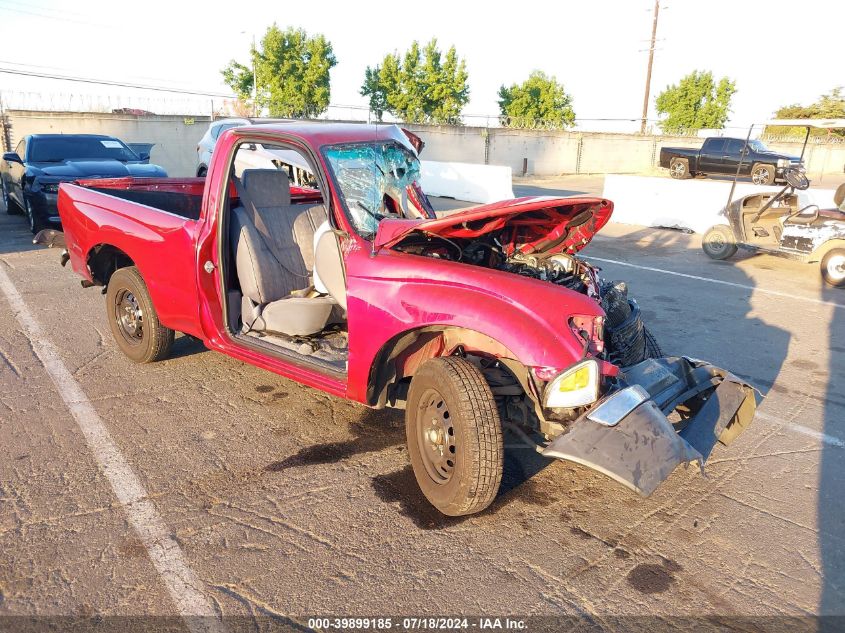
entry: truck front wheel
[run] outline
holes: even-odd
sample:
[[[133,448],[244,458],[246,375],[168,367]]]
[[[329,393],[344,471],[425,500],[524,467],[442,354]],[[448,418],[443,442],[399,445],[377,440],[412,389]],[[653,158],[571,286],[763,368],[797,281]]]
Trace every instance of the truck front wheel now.
[[[775,179],[775,168],[773,165],[765,164],[756,164],[752,167],[751,176],[752,182],[757,185],[770,185],[774,183]]]
[[[457,357],[434,358],[423,364],[411,381],[406,408],[406,430],[408,450],[415,477],[423,493],[430,503],[445,515],[456,516],[471,514],[483,510],[494,500],[501,482],[504,455],[502,431],[498,410],[489,386],[480,370],[468,360]]]
[[[135,266],[117,269],[108,281],[106,297],[107,316],[112,334],[120,349],[134,362],[145,363],[162,360],[168,356],[175,337],[175,331],[160,324],[145,283]]]
[[[675,179],[687,179],[692,177],[689,168],[689,163],[687,159],[673,158],[670,163],[670,176]]]

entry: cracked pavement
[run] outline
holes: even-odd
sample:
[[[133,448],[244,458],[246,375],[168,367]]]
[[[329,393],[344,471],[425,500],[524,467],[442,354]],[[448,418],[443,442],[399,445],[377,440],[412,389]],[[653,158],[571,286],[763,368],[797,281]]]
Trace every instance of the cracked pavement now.
[[[527,449],[509,450],[502,492],[488,511],[472,517],[446,518],[427,506],[407,465],[402,412],[369,410],[206,350],[188,337],[178,337],[170,360],[146,366],[134,365],[112,344],[99,289],[83,290],[70,270],[58,266],[58,252],[33,247],[23,219],[0,212],[0,264],[52,341],[144,486],[218,614],[287,616],[301,622],[316,615],[582,615],[601,625],[617,615],[797,616],[845,613],[845,446],[845,398],[836,380],[845,376],[845,292],[822,287],[816,267],[761,255],[714,263],[702,255],[696,235],[610,224],[583,253],[600,259],[607,277],[625,280],[665,351],[707,359],[751,381],[764,395],[758,419],[730,448],[716,447],[703,479],[694,468],[680,468],[647,500],[599,474],[574,464],[546,462]],[[5,301],[0,299],[0,615],[173,615],[175,606],[75,423]],[[595,180],[573,178],[562,182],[572,192],[595,187]],[[628,266],[624,263],[689,275],[684,277]]]

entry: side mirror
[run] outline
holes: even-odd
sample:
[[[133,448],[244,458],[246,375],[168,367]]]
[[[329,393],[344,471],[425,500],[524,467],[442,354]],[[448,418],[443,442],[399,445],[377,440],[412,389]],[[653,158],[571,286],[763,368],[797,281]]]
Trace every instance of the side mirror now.
[[[251,143],[244,145],[244,149],[248,150],[249,151],[256,151],[257,149],[256,144],[252,143]]]
[[[17,153],[13,152],[8,152],[3,154],[3,160],[10,163],[14,163],[23,164],[23,160],[21,158]]]
[[[139,155],[140,160],[146,162],[150,160],[150,153],[148,152],[140,152]]]

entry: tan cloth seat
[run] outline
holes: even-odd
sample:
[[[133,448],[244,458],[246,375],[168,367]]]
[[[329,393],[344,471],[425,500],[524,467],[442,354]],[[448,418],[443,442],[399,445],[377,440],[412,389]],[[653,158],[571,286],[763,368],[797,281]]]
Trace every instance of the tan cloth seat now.
[[[242,318],[245,330],[274,332],[294,336],[304,336],[317,333],[326,327],[336,302],[329,296],[308,296],[314,263],[313,241],[315,229],[327,219],[325,208],[321,205],[291,204],[289,177],[284,171],[252,169],[243,171],[242,188],[248,201],[242,200],[241,205],[233,210],[230,225],[230,237],[234,250],[236,269],[243,295]]]

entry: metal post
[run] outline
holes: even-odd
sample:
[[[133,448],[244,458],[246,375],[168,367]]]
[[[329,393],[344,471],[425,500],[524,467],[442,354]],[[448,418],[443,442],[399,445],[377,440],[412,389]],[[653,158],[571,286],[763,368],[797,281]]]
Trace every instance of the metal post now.
[[[648,113],[650,90],[650,86],[652,74],[652,70],[657,28],[658,23],[659,5],[660,0],[655,0],[653,20],[653,26],[649,51],[649,55],[645,88],[641,126],[640,134],[645,134]]]
[[[252,42],[253,42],[252,62],[253,70],[253,116],[257,116],[257,83],[256,60],[255,60],[257,53],[255,35],[253,34]]]

